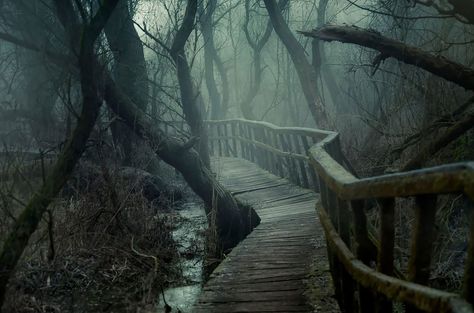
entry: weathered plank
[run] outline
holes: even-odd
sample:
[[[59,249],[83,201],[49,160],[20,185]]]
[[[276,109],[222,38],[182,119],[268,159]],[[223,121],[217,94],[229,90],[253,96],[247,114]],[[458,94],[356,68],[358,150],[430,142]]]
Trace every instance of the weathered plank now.
[[[315,261],[323,263],[326,259],[323,235],[314,206],[319,195],[309,190],[297,187],[288,181],[261,169],[257,165],[241,159],[227,158],[215,158],[213,162],[214,169],[223,185],[241,201],[250,204],[256,209],[262,220],[260,225],[228,255],[212,274],[205,286],[195,307],[194,312],[314,312],[307,298],[308,289],[315,288],[308,283],[311,264]],[[330,281],[328,271],[318,271],[323,281]],[[326,286],[328,295],[332,295],[332,286]]]

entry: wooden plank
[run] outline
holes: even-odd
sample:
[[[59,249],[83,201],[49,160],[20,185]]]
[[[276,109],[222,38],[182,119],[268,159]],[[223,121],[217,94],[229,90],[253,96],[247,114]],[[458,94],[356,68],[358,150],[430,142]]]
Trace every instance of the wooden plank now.
[[[211,275],[204,287],[193,312],[313,312],[313,308],[309,304],[306,295],[310,286],[307,285],[309,269],[314,259],[319,257],[321,262],[326,262],[325,256],[326,250],[322,229],[318,222],[315,205],[319,195],[309,190],[298,187],[287,180],[276,176],[243,159],[227,158],[220,157],[212,160],[213,166],[218,178],[225,188],[234,194],[237,199],[254,207],[262,219],[261,224],[227,256]],[[329,280],[329,271],[321,271],[322,279]]]

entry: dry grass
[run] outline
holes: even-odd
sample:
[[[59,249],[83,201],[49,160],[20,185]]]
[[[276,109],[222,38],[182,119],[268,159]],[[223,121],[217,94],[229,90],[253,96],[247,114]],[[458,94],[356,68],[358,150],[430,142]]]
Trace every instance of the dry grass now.
[[[144,198],[141,191],[128,183],[125,185],[112,171],[102,169],[102,173],[89,183],[88,191],[75,194],[69,198],[58,200],[51,209],[53,213],[51,221],[46,215],[17,268],[16,274],[11,281],[4,312],[139,312],[157,311],[155,306],[162,288],[180,277],[179,270],[174,265],[177,258],[176,247],[171,235],[172,225],[166,214],[162,214],[167,205],[159,202],[151,202]]]

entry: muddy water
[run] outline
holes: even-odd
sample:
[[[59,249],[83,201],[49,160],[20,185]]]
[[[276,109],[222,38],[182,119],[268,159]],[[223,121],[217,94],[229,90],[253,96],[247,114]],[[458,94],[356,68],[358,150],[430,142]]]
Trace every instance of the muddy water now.
[[[164,297],[168,305],[172,308],[172,312],[179,312],[186,313],[191,312],[191,309],[201,291],[203,268],[204,234],[207,224],[202,202],[196,196],[192,195],[186,197],[186,203],[180,204],[176,209],[180,221],[177,227],[173,232],[173,236],[178,246],[178,250],[180,254],[180,259],[178,265],[182,272],[183,280],[164,290]],[[158,308],[158,312],[164,312],[164,306],[163,295],[160,295]]]

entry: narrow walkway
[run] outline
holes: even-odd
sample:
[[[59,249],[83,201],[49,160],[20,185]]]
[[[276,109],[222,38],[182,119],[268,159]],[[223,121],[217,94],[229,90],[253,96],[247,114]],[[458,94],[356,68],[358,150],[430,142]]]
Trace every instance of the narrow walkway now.
[[[315,211],[315,204],[318,194],[295,186],[286,180],[271,174],[252,163],[241,159],[229,158],[215,158],[212,163],[221,183],[240,200],[253,206],[261,217],[261,224],[241,243],[234,249],[212,274],[210,280],[206,283],[193,312],[334,312],[335,308],[327,263],[324,236]]]

